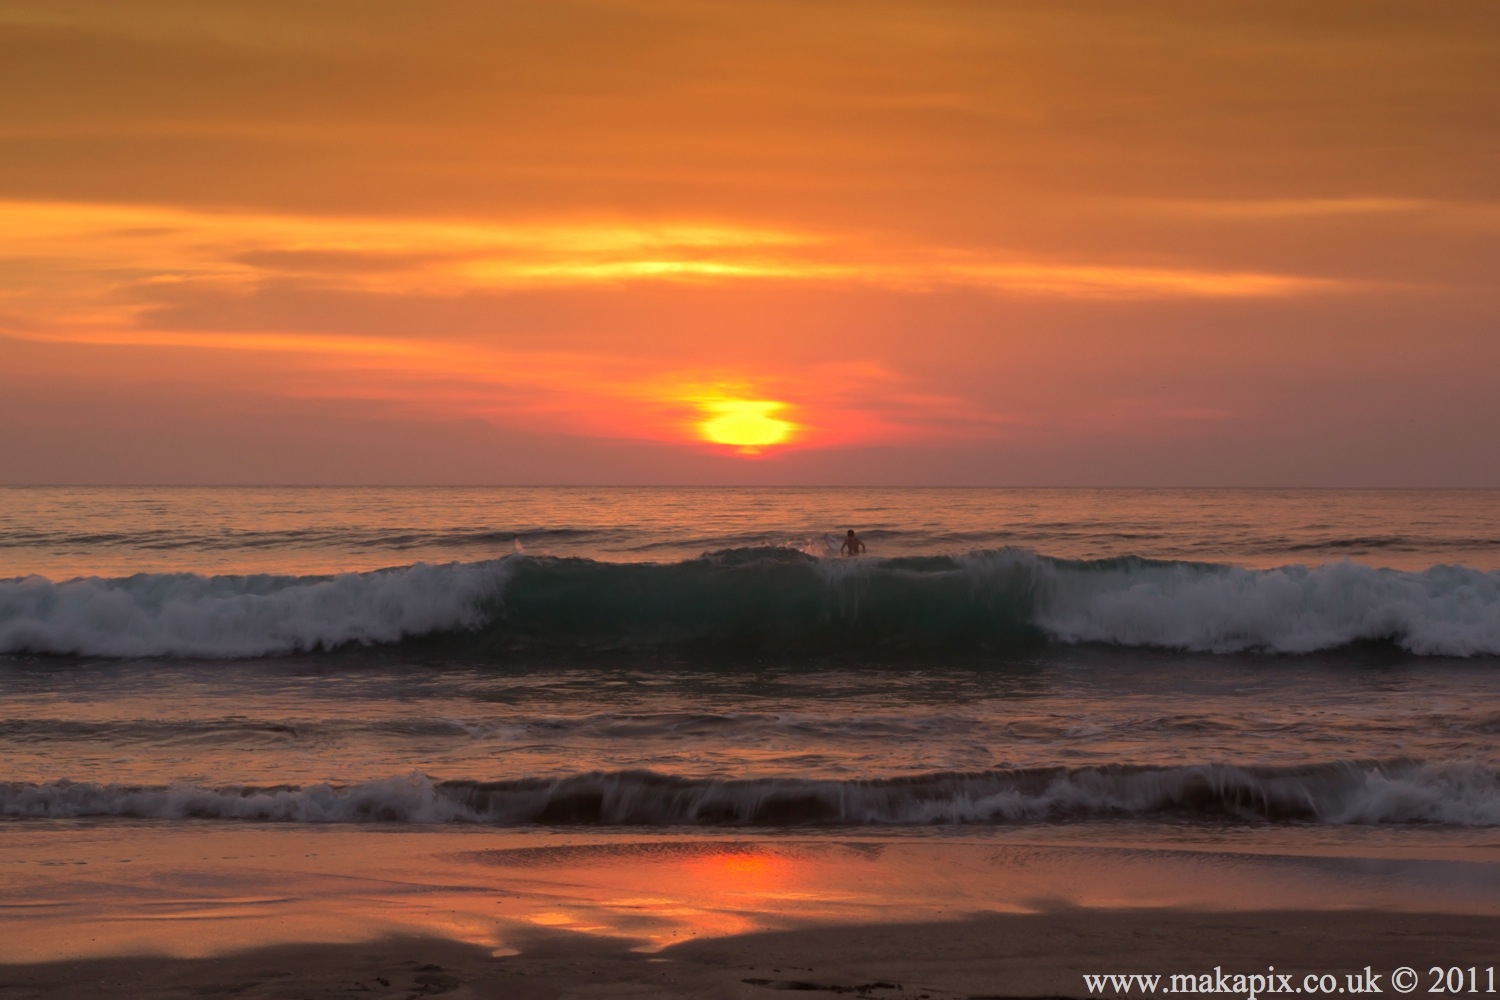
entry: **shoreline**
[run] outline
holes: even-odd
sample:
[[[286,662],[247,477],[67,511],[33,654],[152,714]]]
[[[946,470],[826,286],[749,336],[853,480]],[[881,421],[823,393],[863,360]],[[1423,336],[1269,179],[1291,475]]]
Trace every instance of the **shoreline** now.
[[[1371,966],[1385,995],[1391,995],[1390,973],[1400,965],[1416,969],[1425,995],[1431,966],[1478,966],[1482,996],[1484,968],[1498,964],[1500,916],[1350,910],[1210,912],[1171,908],[1151,910],[1073,910],[1036,914],[993,914],[946,922],[823,925],[694,940],[649,953],[632,950],[631,940],[539,929],[525,940],[510,939],[519,954],[497,956],[487,947],[438,938],[390,937],[359,944],[279,945],[201,958],[167,958],[151,955],[0,965],[0,996],[20,999],[85,995],[146,1000],[226,994],[247,998],[310,997],[353,992],[365,997],[500,996],[522,1000],[571,997],[774,997],[785,991],[816,995],[950,1000],[1007,997],[1087,997],[1084,973],[1202,974],[1218,967],[1227,974],[1265,973],[1269,965],[1300,982],[1306,973],[1351,976]]]
[[[479,829],[385,829],[159,822],[104,823],[44,821],[0,826],[0,963],[38,965],[136,954],[193,960],[299,944],[357,948],[377,939],[441,939],[479,947],[487,954],[523,952],[542,939],[589,941],[588,948],[667,953],[692,941],[724,941],[750,934],[838,927],[878,928],[892,924],[940,925],[979,914],[1010,914],[1023,918],[1124,912],[1145,920],[1172,913],[1358,912],[1382,915],[1417,912],[1500,921],[1500,850],[1491,831],[1278,829],[1151,826],[996,830],[964,836],[886,832],[767,835],[764,831],[506,831]]]

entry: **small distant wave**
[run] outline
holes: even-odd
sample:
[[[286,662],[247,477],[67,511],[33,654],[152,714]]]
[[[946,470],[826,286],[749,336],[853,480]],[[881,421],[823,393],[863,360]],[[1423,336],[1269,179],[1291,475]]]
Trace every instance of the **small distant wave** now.
[[[625,532],[579,528],[547,528],[524,526],[508,530],[472,529],[356,528],[336,527],[280,529],[230,529],[196,531],[170,528],[108,532],[88,532],[19,528],[0,534],[0,549],[99,547],[156,552],[186,551],[191,553],[331,548],[358,552],[381,551],[400,552],[413,549],[456,550],[508,548],[518,544],[541,546],[569,543],[597,544],[622,542]]]
[[[1247,822],[1293,822],[1327,824],[1436,824],[1483,827],[1500,826],[1500,772],[1477,765],[1435,765],[1412,761],[1335,763],[1297,768],[1244,768],[1220,764],[1154,768],[1125,766],[929,774],[898,778],[846,781],[779,778],[729,780],[693,778],[634,771],[491,782],[441,781],[418,775],[347,785],[253,787],[133,786],[76,782],[0,783],[0,816],[11,818],[130,818],[315,823],[482,824],[496,826],[800,826],[1003,825],[1111,818],[1171,818]]]
[[[846,560],[819,558],[790,548],[742,548],[673,563],[607,563],[519,554],[483,562],[428,565],[320,577],[157,574],[53,582],[37,577],[0,581],[0,652],[113,657],[253,657],[441,636],[453,652],[492,656],[518,650],[671,651],[720,656],[822,656],[848,653],[981,654],[1048,642],[1091,643],[1213,653],[1302,654],[1379,641],[1421,656],[1500,656],[1500,574],[1450,565],[1409,573],[1345,562],[1254,571],[1215,564],[1123,558],[1097,561],[1061,560],[1014,548],[949,556]]]

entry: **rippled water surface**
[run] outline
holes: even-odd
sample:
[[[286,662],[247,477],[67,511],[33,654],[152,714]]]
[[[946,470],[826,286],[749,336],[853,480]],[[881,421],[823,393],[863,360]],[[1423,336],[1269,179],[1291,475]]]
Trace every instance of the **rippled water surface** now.
[[[0,489],[0,816],[231,822],[488,824],[498,826],[986,826],[1087,821],[1468,828],[1500,826],[1500,533],[1496,492],[540,489],[29,489]],[[869,544],[867,557],[842,560],[830,543],[852,524]]]
[[[677,561],[720,549],[776,545],[825,552],[824,536],[855,528],[880,556],[951,554],[1013,546],[1061,558],[1097,559],[1128,555],[1263,567],[1349,558],[1394,569],[1419,570],[1441,562],[1500,569],[1500,491],[1262,490],[1147,490],[595,488],[76,488],[2,487],[0,491],[0,577],[38,574],[56,580],[83,575],[122,576],[137,572],[318,573],[371,569],[420,561],[476,561],[516,550],[615,561]]]

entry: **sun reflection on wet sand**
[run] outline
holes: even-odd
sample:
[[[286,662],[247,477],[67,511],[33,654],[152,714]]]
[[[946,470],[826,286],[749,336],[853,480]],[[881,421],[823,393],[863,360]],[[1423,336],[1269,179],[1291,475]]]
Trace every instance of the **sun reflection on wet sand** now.
[[[1172,907],[1204,910],[1350,907],[1500,914],[1500,848],[1470,831],[1340,831],[1292,838],[1283,831],[1253,829],[1198,838],[1168,831],[1140,831],[1134,844],[1079,828],[1057,831],[996,830],[958,839],[919,831],[800,833],[795,836],[679,833],[560,834],[554,831],[434,830],[256,827],[86,826],[44,822],[11,826],[0,848],[0,961],[10,962],[135,953],[200,956],[288,942],[353,943],[399,934],[441,937],[512,955],[525,940],[556,933],[616,938],[646,953],[689,939],[820,924],[948,920],[985,912],[1040,912],[1060,908]]]

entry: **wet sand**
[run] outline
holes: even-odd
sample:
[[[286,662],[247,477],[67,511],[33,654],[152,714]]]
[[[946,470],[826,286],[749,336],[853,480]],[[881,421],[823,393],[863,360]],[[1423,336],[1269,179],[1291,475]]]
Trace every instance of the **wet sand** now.
[[[1485,968],[1496,963],[1500,918],[1458,915],[1355,912],[1266,911],[1250,913],[1194,913],[1176,909],[992,915],[954,922],[809,928],[695,940],[653,953],[637,952],[629,940],[541,930],[517,944],[520,954],[496,957],[488,948],[439,939],[394,938],[359,944],[278,946],[198,959],[128,957],[0,966],[0,997],[84,997],[166,998],[229,995],[247,998],[354,996],[381,998],[725,997],[770,998],[786,993],[921,1000],[993,997],[1088,996],[1082,975],[1091,972],[1196,973],[1264,972],[1270,964],[1300,981],[1307,972],[1347,975],[1372,965],[1385,995],[1392,995],[1390,971],[1404,964],[1423,976],[1418,991],[1426,996],[1431,965]]]
[[[1095,826],[981,831],[959,836],[923,831],[842,831],[782,833],[663,831],[578,832],[149,822],[97,823],[64,821],[0,826],[0,963],[33,963],[144,954],[197,958],[288,944],[352,945],[389,938],[431,938],[464,942],[504,955],[540,933],[557,932],[628,941],[646,953],[691,941],[797,928],[953,921],[977,914],[1114,910],[1224,912],[1286,909],[1448,913],[1500,918],[1500,847],[1488,831]]]
[[[611,833],[327,828],[220,824],[55,822],[0,826],[0,998],[49,997],[771,997],[786,992],[877,997],[1085,996],[1083,973],[1174,973],[1294,971],[1345,975],[1371,966],[1385,977],[1402,964],[1426,974],[1432,964],[1483,969],[1500,964],[1500,850],[1489,831],[1084,826],[947,835],[918,831],[767,834],[631,830]]]

